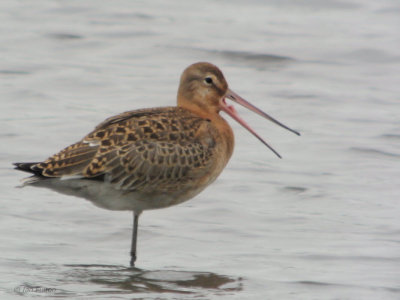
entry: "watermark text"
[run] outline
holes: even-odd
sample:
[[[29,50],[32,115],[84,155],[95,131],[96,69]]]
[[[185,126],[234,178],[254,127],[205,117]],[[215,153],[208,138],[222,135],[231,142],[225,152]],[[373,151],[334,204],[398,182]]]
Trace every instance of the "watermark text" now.
[[[50,288],[39,286],[31,286],[21,285],[14,288],[14,292],[18,293],[19,294],[38,293],[54,293],[58,290],[55,288]]]

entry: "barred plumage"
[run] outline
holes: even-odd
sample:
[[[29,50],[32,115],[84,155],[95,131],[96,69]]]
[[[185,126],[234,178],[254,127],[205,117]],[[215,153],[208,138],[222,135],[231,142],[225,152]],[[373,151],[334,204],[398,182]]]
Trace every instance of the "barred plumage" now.
[[[106,120],[80,141],[68,147],[44,161],[33,166],[37,170],[46,177],[81,176],[85,178],[94,178],[104,175],[106,180],[112,184],[113,188],[129,191],[152,192],[156,188],[161,192],[167,193],[171,191],[176,191],[181,186],[189,185],[206,174],[216,155],[215,145],[218,138],[217,130],[209,122],[184,109],[176,107],[168,107],[126,112]]]

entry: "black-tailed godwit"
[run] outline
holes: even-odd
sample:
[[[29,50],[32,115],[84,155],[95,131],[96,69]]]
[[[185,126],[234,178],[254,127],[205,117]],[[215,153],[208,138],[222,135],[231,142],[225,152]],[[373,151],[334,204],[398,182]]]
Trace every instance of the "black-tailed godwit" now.
[[[24,163],[15,163],[16,169],[34,174],[25,180],[25,185],[29,185],[50,188],[59,192],[88,199],[97,205],[112,210],[128,210],[134,213],[130,265],[134,266],[136,258],[136,249],[138,222],[139,216],[144,210],[162,208],[181,203],[194,197],[214,181],[225,167],[232,154],[234,146],[234,136],[231,128],[219,112],[224,111],[253,134],[279,157],[281,156],[239,117],[234,108],[226,103],[226,99],[230,99],[299,136],[298,132],[287,127],[260,110],[229,89],[222,72],[213,64],[201,62],[190,66],[182,73],[177,99],[177,106],[172,107],[152,108],[129,111],[107,119],[81,140],[42,162]]]

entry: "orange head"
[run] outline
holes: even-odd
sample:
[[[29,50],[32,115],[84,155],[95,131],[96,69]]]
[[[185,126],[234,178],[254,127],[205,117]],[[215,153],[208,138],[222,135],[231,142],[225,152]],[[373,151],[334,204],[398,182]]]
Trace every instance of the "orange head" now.
[[[244,120],[240,118],[233,106],[227,105],[226,98],[232,100],[280,126],[298,135],[301,135],[296,131],[291,129],[284,125],[242,98],[237,94],[230,90],[222,72],[215,65],[205,62],[200,62],[191,65],[185,69],[181,77],[180,84],[178,91],[178,106],[192,111],[202,117],[211,119],[222,110],[231,116],[269,148],[279,157],[281,156],[261,138],[254,130],[250,128]]]
[[[220,103],[220,99],[222,99],[228,90],[228,85],[223,74],[218,67],[209,63],[199,62],[201,63],[196,63],[186,68],[181,76],[180,84],[178,92],[178,106],[190,109],[191,108],[197,111],[199,110],[205,113],[217,113],[221,110]]]

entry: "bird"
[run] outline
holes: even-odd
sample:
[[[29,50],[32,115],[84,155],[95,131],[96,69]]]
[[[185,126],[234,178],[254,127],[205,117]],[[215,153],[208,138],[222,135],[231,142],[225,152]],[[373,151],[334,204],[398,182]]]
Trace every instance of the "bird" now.
[[[130,266],[134,268],[137,257],[138,218],[144,210],[164,208],[184,202],[194,197],[215,181],[227,164],[233,152],[234,146],[234,134],[228,122],[221,116],[220,111],[225,112],[245,128],[280,158],[282,157],[240,117],[233,105],[226,103],[227,98],[247,108],[253,112],[300,136],[298,131],[292,129],[281,123],[253,105],[231,90],[221,70],[213,64],[206,62],[198,62],[187,67],[182,73],[178,90],[176,106],[139,109],[125,112],[109,118],[102,122],[92,131],[80,140],[41,162],[14,163],[15,169],[31,173],[31,176],[23,180],[23,186],[32,186],[48,188],[63,194],[77,196],[91,201],[97,206],[111,210],[126,211],[133,211],[133,223],[130,256]]]

